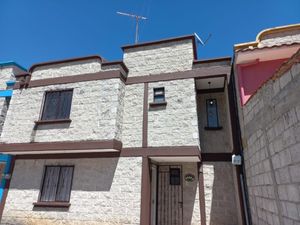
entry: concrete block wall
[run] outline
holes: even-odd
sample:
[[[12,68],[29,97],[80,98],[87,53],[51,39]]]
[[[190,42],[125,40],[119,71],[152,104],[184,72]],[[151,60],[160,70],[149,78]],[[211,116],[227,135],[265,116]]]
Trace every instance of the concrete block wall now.
[[[292,225],[300,224],[300,135],[300,103],[299,98],[300,88],[300,63],[296,64],[279,78],[267,82],[249,101],[242,109],[244,123],[242,123],[246,173],[249,192],[250,204],[253,224]]]
[[[188,39],[190,40],[177,41],[159,44],[147,46],[125,49],[124,52],[123,60],[129,70],[128,77],[141,76],[153,75],[163,73],[175,72],[180,71],[191,70],[194,57],[193,54],[193,46],[192,39]]]
[[[149,107],[148,114],[148,146],[182,146],[199,145],[199,140],[196,99],[195,84],[194,79],[185,79],[183,80],[178,80],[162,82],[149,83],[148,101],[149,103],[153,102],[153,88],[161,87],[165,87],[165,99],[167,103],[166,107],[155,107],[153,108]]]
[[[43,224],[52,225],[78,225],[82,224],[91,225],[130,225],[138,225],[140,221],[141,182],[142,158],[137,157],[133,158],[123,158],[72,159],[46,160],[17,160],[1,223],[7,225],[39,225]],[[33,203],[37,201],[39,195],[41,182],[43,175],[43,170],[45,165],[74,165],[74,171],[73,182],[70,201],[71,205],[68,210],[49,208],[40,208],[33,207]]]
[[[16,90],[14,92],[1,137],[1,141],[7,143],[41,142],[58,141],[102,140],[115,138],[120,140],[121,136],[121,132],[122,114],[122,97],[124,94],[124,85],[120,79],[110,79],[106,80],[102,80],[56,85]],[[36,129],[34,121],[39,120],[41,111],[43,104],[44,91],[69,89],[67,88],[73,88],[73,94],[70,118],[73,121],[69,124],[59,124],[39,125]]]
[[[235,199],[235,194],[236,192],[233,179],[233,165],[229,162],[204,162],[203,165],[204,187],[205,200],[206,214],[206,224],[213,225],[219,225],[238,224],[238,205]]]

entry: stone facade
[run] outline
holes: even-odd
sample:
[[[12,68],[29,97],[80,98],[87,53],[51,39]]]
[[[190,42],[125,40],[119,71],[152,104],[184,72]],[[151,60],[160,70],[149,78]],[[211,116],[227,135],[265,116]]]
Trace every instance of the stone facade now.
[[[162,82],[149,83],[148,101],[149,103],[153,102],[153,88],[161,87],[165,87],[165,99],[167,103],[166,107],[152,108],[150,106],[148,113],[148,146],[182,146],[199,145],[199,136],[198,129],[196,96],[194,79],[185,79],[183,80],[178,80]]]
[[[152,75],[156,75],[162,73],[176,72],[179,71],[191,70],[194,57],[193,54],[193,44],[191,39],[189,40],[177,41],[160,44],[152,45],[148,46],[125,49],[124,54],[124,62],[129,70],[128,77],[141,76]]]
[[[15,90],[11,101],[11,105],[6,118],[4,128],[4,132],[1,137],[1,142],[12,143],[62,141],[98,140],[114,139],[120,139],[121,135],[121,125],[118,124],[122,122],[122,100],[124,93],[124,85],[120,79],[110,79],[104,80],[55,85],[44,87],[31,88]],[[69,89],[73,88],[73,94],[70,118],[73,121],[69,124],[58,124],[40,125],[36,128],[34,122],[39,120],[43,104],[44,91]]]
[[[280,77],[274,80],[268,81],[249,101],[242,110],[244,121],[242,128],[243,132],[243,136],[245,157],[245,163],[251,210],[253,224],[292,225],[300,224],[300,191],[299,187],[300,177],[300,108],[299,96],[300,90],[300,64],[298,63]]]
[[[281,32],[274,33],[268,34],[263,36],[259,43],[258,47],[270,47],[276,45],[289,44],[296,43],[300,43],[300,30],[298,29],[294,30],[292,30]]]
[[[140,218],[141,167],[142,159],[138,157],[134,158],[123,158],[72,159],[50,160],[17,160],[14,171],[14,175],[12,179],[4,213],[2,219],[1,224],[10,225],[57,225],[61,224],[68,225],[84,224],[89,225],[114,225],[118,224],[123,225],[127,224],[134,225],[138,225]],[[38,201],[39,191],[43,174],[43,169],[45,165],[74,165],[74,169],[73,182],[70,201],[71,205],[68,210],[49,208],[43,208],[41,209],[33,207],[33,203]]]

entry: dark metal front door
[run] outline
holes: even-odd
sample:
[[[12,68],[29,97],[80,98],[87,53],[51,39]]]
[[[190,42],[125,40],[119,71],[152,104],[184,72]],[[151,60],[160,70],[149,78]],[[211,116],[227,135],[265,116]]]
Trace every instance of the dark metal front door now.
[[[157,213],[157,225],[183,225],[183,211],[182,206],[183,208],[182,185],[182,173],[181,166],[158,166],[158,199],[157,204],[158,202]]]

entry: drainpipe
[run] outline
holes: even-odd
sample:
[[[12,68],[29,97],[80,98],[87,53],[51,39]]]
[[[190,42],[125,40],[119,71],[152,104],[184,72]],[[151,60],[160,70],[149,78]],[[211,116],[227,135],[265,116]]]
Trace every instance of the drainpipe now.
[[[244,225],[252,225],[251,214],[249,204],[248,187],[247,189],[246,177],[245,166],[243,160],[244,158],[241,132],[240,125],[238,117],[237,98],[236,93],[234,73],[233,69],[234,63],[233,63],[231,71],[230,82],[228,86],[228,93],[230,109],[231,120],[233,145],[234,147],[233,154],[241,156],[241,164],[236,166],[237,179],[239,195],[240,202],[240,206],[242,210],[242,217]],[[233,57],[233,62],[235,61]]]

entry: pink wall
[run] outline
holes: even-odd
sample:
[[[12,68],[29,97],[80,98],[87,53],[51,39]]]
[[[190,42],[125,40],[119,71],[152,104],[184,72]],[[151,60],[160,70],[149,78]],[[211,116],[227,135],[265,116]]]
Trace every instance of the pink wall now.
[[[239,83],[241,102],[243,106],[248,100],[265,81],[269,79],[286,59],[279,59],[277,60],[266,61],[260,62],[259,61],[249,64],[239,64],[237,65],[238,73],[238,81]]]

